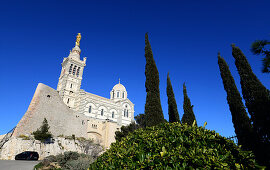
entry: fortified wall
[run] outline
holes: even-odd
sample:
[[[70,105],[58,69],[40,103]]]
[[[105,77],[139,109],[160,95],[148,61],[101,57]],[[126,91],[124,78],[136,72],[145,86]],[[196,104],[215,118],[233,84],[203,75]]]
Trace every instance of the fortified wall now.
[[[60,97],[57,91],[52,88],[41,83],[39,83],[37,87],[31,102],[27,111],[17,125],[16,129],[14,131],[13,136],[28,135],[37,130],[42,124],[44,118],[46,118],[50,127],[49,131],[55,136],[63,135],[66,136],[70,136],[73,134],[77,137],[83,137],[87,138],[87,119],[83,114],[78,115],[66,105]]]
[[[18,137],[22,135],[30,136],[32,132],[36,131],[37,129],[41,127],[44,118],[46,118],[50,127],[49,131],[51,132],[54,137],[61,136],[70,136],[74,135],[77,137],[83,137],[87,139],[91,139],[95,142],[98,143],[106,148],[109,148],[110,144],[115,141],[114,134],[115,136],[115,131],[119,130],[121,126],[116,123],[109,120],[99,120],[88,117],[83,114],[77,113],[68,107],[63,101],[56,90],[46,85],[39,83],[27,111],[17,125],[13,133],[12,137]]]

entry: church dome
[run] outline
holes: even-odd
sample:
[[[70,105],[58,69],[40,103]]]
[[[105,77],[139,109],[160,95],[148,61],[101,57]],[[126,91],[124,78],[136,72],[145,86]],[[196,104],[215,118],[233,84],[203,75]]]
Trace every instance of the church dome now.
[[[119,83],[120,84],[116,84],[113,88],[113,90],[118,91],[118,90],[121,91],[126,91],[126,89],[123,85]]]
[[[117,99],[115,100],[122,99],[127,99],[127,93],[126,88],[120,83],[120,79],[119,82],[119,83],[114,86],[110,93],[111,98],[110,96],[110,98],[114,100]]]

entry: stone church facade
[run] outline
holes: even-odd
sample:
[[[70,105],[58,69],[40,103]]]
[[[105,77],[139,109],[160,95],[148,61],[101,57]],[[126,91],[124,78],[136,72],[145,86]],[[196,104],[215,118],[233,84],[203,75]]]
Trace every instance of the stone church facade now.
[[[25,135],[29,135],[34,131],[41,126],[43,119],[46,118],[50,126],[50,131],[54,136],[63,135],[69,136],[74,134],[77,137],[83,137],[97,141],[107,149],[111,143],[115,141],[114,137],[115,131],[119,130],[121,126],[125,126],[134,121],[134,104],[127,98],[128,94],[126,89],[120,82],[114,86],[110,92],[110,98],[103,97],[84,91],[81,87],[84,67],[86,66],[86,57],[81,60],[80,53],[81,55],[80,42],[81,36],[79,32],[76,40],[75,47],[70,52],[69,56],[63,59],[61,72],[56,90],[39,82],[39,84],[27,111],[14,130],[13,136]]]

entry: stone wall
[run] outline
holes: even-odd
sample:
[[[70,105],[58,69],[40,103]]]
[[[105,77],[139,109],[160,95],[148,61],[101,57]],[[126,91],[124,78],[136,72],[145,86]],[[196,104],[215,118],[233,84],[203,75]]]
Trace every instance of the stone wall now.
[[[39,83],[37,87],[34,95],[27,111],[17,125],[13,135],[17,137],[21,135],[29,135],[38,128],[42,125],[44,118],[46,118],[50,127],[49,131],[56,137],[60,135],[69,136],[73,134],[77,137],[83,137],[87,138],[87,117],[81,114],[77,114],[72,110],[66,106],[60,97],[57,91],[52,88],[41,83]]]
[[[37,140],[25,140],[21,138],[15,137],[11,137],[11,139],[6,143],[0,151],[0,159],[7,160],[14,160],[16,155],[22,152],[27,151],[35,151],[39,153],[39,160],[41,160],[50,155],[55,155],[64,153],[66,151],[75,151],[75,152],[88,154],[94,157],[98,156],[103,152],[103,148],[99,145],[92,143],[88,141],[82,141],[70,139],[66,139],[61,137],[58,137],[54,139],[54,143],[46,144],[44,144]]]

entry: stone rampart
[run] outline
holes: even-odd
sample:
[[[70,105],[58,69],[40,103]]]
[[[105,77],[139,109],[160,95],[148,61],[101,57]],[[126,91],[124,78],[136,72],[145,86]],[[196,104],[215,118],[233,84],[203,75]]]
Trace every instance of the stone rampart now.
[[[33,132],[37,130],[42,124],[44,118],[46,118],[50,127],[49,131],[56,137],[60,135],[69,136],[73,134],[77,137],[83,137],[87,138],[87,118],[81,114],[77,114],[67,106],[64,103],[60,97],[57,91],[52,88],[41,83],[39,83],[37,87],[34,95],[27,111],[18,124],[13,134],[13,136],[17,137],[21,135],[29,135]]]

